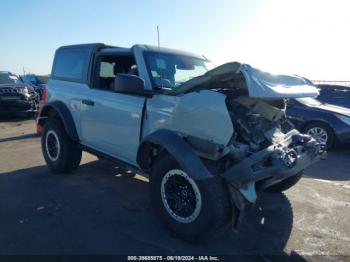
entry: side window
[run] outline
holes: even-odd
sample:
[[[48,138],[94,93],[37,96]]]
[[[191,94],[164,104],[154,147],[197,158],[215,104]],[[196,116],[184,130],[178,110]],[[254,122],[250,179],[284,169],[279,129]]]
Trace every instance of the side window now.
[[[89,52],[84,50],[62,50],[57,53],[55,59],[53,71],[53,78],[60,78],[77,81],[85,81],[89,58]]]
[[[93,88],[107,90],[114,90],[114,86],[115,76],[120,73],[123,74],[132,74],[137,75],[137,69],[136,64],[134,58],[132,54],[127,54],[123,55],[100,55],[96,60],[94,67],[94,81]]]

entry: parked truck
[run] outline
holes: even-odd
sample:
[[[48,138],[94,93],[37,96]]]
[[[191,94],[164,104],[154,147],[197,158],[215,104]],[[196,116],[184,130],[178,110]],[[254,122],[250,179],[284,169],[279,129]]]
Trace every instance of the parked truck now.
[[[83,150],[102,158],[114,161],[121,166],[149,176],[150,200],[156,212],[172,233],[181,238],[190,241],[201,241],[217,233],[230,224],[237,227],[247,205],[254,204],[258,194],[264,191],[280,192],[294,186],[302,175],[305,168],[325,155],[325,145],[306,135],[300,134],[285,117],[285,98],[318,96],[318,90],[302,78],[295,76],[267,74],[248,65],[233,62],[208,70],[208,61],[205,57],[187,52],[144,45],[135,45],[130,48],[113,47],[102,44],[85,44],[60,47],[56,52],[46,92],[46,103],[39,114],[38,123],[44,128],[41,140],[43,154],[48,166],[53,173],[69,173],[79,166]]]

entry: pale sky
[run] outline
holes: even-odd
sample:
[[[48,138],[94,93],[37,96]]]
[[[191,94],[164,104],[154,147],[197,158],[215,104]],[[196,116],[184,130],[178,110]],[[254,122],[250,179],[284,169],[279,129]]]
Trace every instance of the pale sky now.
[[[211,58],[220,64],[228,60],[239,60],[270,72],[285,72],[294,73],[315,80],[350,80],[350,1],[326,1],[300,0],[286,1],[271,0],[265,2],[254,22],[236,37],[227,37],[227,42],[210,51]]]
[[[62,45],[92,42],[101,42],[112,45],[128,47],[136,43],[156,44],[156,25],[161,27],[161,46],[185,50],[205,55],[217,65],[231,61],[237,61],[250,64],[265,71],[272,72],[294,73],[315,80],[350,80],[350,70],[348,64],[350,57],[349,17],[350,1],[332,0],[319,1],[307,0],[218,0],[214,1],[162,0],[135,1],[93,0],[47,0],[1,0],[0,31],[0,70],[7,70],[17,73],[22,73],[22,66],[31,73],[44,74],[50,73],[55,49]]]

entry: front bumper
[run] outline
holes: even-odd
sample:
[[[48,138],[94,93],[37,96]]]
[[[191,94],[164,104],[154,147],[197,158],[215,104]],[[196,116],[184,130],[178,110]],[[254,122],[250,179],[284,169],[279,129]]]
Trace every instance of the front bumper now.
[[[261,182],[260,188],[266,188],[283,180],[299,173],[308,166],[326,156],[325,145],[318,143],[313,139],[308,136],[302,135],[297,130],[292,130],[285,135],[284,139],[277,144],[273,145],[253,154],[234,165],[221,174],[224,178],[244,195],[244,191],[251,190],[252,182]],[[256,197],[245,196],[249,202],[254,202]]]
[[[29,99],[28,100],[24,99],[17,99],[13,100],[0,100],[0,113],[33,113],[37,112],[37,105],[35,100]]]

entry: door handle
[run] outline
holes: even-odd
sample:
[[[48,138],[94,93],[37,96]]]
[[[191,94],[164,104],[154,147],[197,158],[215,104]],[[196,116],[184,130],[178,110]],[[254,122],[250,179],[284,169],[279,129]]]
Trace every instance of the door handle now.
[[[89,106],[94,106],[94,101],[90,100],[82,100],[82,103]]]

